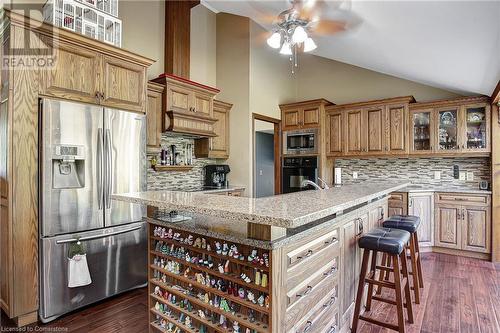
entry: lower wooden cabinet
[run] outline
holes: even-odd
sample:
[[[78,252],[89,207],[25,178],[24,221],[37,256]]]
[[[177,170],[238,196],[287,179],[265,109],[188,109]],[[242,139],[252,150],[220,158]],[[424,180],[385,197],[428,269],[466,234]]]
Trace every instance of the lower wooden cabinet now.
[[[389,211],[388,212],[388,216],[401,215],[406,215],[408,211],[408,193],[406,192],[394,192],[390,194],[389,198],[388,207]]]
[[[443,194],[436,194],[435,237],[435,245],[441,247],[484,253],[490,253],[491,235],[491,221],[489,200],[489,196],[471,196]],[[454,199],[462,203],[455,203],[441,202],[444,200],[450,201]],[[476,201],[484,201],[486,204],[477,204]]]
[[[358,252],[358,246],[357,242],[359,233],[358,219],[354,219],[344,224],[341,228],[342,252],[341,269],[343,273],[343,277],[340,308],[341,317],[341,321],[344,322],[350,321],[354,309],[354,305],[356,294],[356,274],[357,270],[356,267]]]
[[[426,246],[434,246],[434,192],[429,192],[425,193],[408,193],[408,214],[420,217],[420,224],[418,231],[419,244],[421,247]]]

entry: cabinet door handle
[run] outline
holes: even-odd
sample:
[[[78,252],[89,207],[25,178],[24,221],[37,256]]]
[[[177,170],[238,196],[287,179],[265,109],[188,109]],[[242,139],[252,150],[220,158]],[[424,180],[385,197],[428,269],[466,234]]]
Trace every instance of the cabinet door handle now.
[[[413,198],[410,198],[410,202],[409,207],[413,207]]]
[[[312,321],[307,321],[307,323],[305,327],[304,328],[303,333],[305,333],[309,331],[312,326],[313,322],[312,324]]]
[[[326,245],[332,244],[338,242],[338,239],[335,237],[331,238],[333,239],[324,242],[325,246]]]
[[[95,94],[96,103],[99,104],[100,102],[101,97],[100,92],[97,91]]]
[[[295,295],[297,296],[295,297],[303,297],[307,295],[312,291],[313,287],[311,286],[307,286],[306,290],[301,294],[300,293]]]
[[[333,326],[333,325],[328,329],[327,333],[336,333],[336,326]]]
[[[333,274],[337,271],[337,266],[335,265],[336,266],[332,266],[331,269],[323,274],[326,277],[331,276]]]
[[[324,309],[325,308],[329,307],[334,304],[336,300],[336,296],[332,296],[329,301],[324,304],[323,305]]]

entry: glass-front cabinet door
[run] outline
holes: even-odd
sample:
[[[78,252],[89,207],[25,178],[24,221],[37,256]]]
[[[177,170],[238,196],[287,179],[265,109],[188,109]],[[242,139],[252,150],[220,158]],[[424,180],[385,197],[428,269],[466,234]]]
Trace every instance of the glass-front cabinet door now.
[[[469,105],[463,107],[465,128],[464,139],[462,145],[462,149],[468,151],[485,151],[489,149],[489,113],[487,109],[488,105],[480,104],[478,105]]]
[[[459,108],[455,107],[449,107],[451,108],[438,109],[437,112],[438,132],[437,133],[437,148],[438,152],[452,152],[460,149],[459,123],[458,119],[459,115]]]
[[[411,153],[420,154],[429,153],[434,150],[433,126],[434,126],[433,116],[433,112],[432,108],[427,110],[411,110],[410,115],[411,127],[412,125],[410,136],[410,147]]]

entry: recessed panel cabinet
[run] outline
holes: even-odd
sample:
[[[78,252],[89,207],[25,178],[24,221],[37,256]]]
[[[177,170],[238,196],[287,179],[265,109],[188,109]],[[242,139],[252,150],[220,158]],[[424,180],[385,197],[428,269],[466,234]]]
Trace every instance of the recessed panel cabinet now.
[[[230,136],[229,127],[230,111],[232,107],[232,104],[214,99],[213,116],[216,120],[217,119],[213,126],[216,136],[211,138],[195,139],[195,156],[198,157],[225,159],[229,158],[229,140]]]
[[[434,236],[434,193],[430,192],[428,193],[409,193],[408,214],[420,217],[420,225],[418,229],[418,237],[420,246],[431,246],[435,243],[433,242]]]
[[[162,122],[163,117],[162,108],[162,94],[164,90],[164,86],[160,84],[150,82],[148,83],[147,98],[146,111],[147,133],[147,146],[148,150],[156,152],[159,150],[161,144]]]
[[[283,131],[295,130],[309,128],[318,128],[324,120],[322,117],[324,114],[324,107],[328,105],[332,105],[332,103],[323,99],[314,100],[280,105],[281,112],[282,126]]]
[[[327,124],[326,128],[327,138],[326,142],[327,144],[327,154],[331,156],[341,156],[343,152],[343,135],[344,131],[343,126],[343,112],[335,112],[327,113],[326,120]]]

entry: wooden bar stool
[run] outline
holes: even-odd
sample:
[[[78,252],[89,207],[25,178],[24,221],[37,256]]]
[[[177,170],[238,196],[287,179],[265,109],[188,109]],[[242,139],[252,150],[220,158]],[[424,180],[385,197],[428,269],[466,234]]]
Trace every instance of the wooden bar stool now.
[[[413,284],[412,288],[414,291],[415,303],[420,304],[420,293],[419,288],[423,288],[423,278],[418,241],[417,230],[420,224],[420,219],[418,216],[406,215],[394,215],[383,223],[383,227],[403,230],[408,231],[411,235],[410,240],[407,246],[409,250],[409,257],[411,265],[411,272],[408,274],[412,275]],[[389,272],[381,272],[381,280],[389,280]],[[379,286],[377,290],[377,294],[381,293],[382,286]],[[385,256],[387,261],[387,266],[391,265],[387,256]]]
[[[364,249],[363,257],[354,311],[354,315],[351,332],[357,333],[359,319],[403,333],[405,332],[404,308],[406,306],[408,321],[413,324],[413,317],[411,297],[408,279],[408,270],[407,268],[404,249],[410,238],[410,233],[404,230],[385,228],[376,228],[362,236],[359,240],[359,247]],[[368,313],[371,309],[372,300],[375,300],[391,304],[396,305],[398,324],[396,325],[380,321],[360,314],[364,291],[366,282],[368,285],[368,292],[366,306],[365,308]],[[396,300],[388,299],[373,295],[373,285],[386,287],[395,290]],[[375,278],[376,270],[383,271],[392,271],[394,275],[394,282],[380,281]],[[393,263],[392,267],[385,266],[384,263],[377,265],[377,255],[379,251],[389,257]],[[369,273],[367,274],[370,255],[371,253],[371,260]],[[403,302],[403,289],[404,291],[405,302]]]

